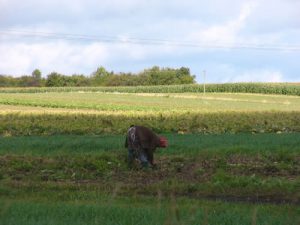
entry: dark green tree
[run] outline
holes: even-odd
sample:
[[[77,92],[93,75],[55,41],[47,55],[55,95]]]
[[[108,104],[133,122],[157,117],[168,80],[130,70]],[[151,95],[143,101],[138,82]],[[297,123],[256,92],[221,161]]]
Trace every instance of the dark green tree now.
[[[53,72],[51,73],[47,76],[47,77],[45,85],[49,87],[55,87],[66,86],[65,79],[63,75],[56,73],[58,72]]]
[[[179,84],[189,84],[196,83],[195,79],[195,75],[191,75],[190,73],[190,69],[186,67],[182,67],[178,70],[177,70],[176,74],[179,81]]]
[[[13,76],[0,75],[0,87],[13,87],[18,86],[18,82],[16,78],[12,77]]]
[[[39,69],[35,69],[32,73],[32,77],[36,79],[36,80],[40,80],[42,75],[41,71]]]
[[[103,66],[99,67],[98,67],[96,71],[92,74],[92,79],[91,77],[92,83],[92,85],[95,86],[105,86],[109,79],[109,78],[113,73],[114,72],[109,73]]]
[[[144,85],[161,85],[180,84],[184,84],[195,83],[195,76],[190,75],[190,71],[189,68],[182,67],[179,69],[167,68],[169,67],[163,68],[159,68],[158,66],[154,66],[154,67],[145,70],[141,73],[138,75],[144,77],[147,81],[148,82]]]

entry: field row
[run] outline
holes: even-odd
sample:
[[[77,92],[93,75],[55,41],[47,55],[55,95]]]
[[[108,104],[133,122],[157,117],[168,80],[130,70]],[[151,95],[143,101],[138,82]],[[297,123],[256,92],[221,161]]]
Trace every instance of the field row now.
[[[226,112],[204,113],[131,113],[108,112],[92,114],[82,113],[11,113],[0,113],[0,135],[8,136],[15,135],[42,135],[65,134],[102,134],[107,133],[122,134],[126,132],[129,126],[133,124],[147,126],[158,132],[193,133],[227,133],[250,132],[258,133],[271,132],[300,132],[300,114],[298,111],[292,112],[281,112],[272,111],[268,112]]]
[[[0,109],[2,112],[6,108],[4,105],[37,107],[52,108],[60,108],[76,110],[78,109],[108,111],[119,111],[152,112],[178,111],[185,112],[210,112],[233,111],[268,111],[272,110],[281,111],[300,111],[300,97],[294,96],[247,94],[213,93],[202,94],[192,93],[170,93],[168,94],[160,93],[74,93],[68,92],[62,93],[50,92],[52,93],[0,93]]]
[[[76,92],[80,91],[91,92],[115,92],[138,93],[172,93],[195,92],[204,92],[204,86],[201,84],[188,84],[186,85],[168,85],[146,86],[137,86],[103,87],[61,87],[47,88],[43,87],[39,88],[0,88],[0,92],[7,93],[19,93],[23,92],[26,93],[49,92]],[[272,94],[295,95],[300,95],[300,83],[227,83],[225,84],[205,84],[205,91],[208,92],[220,92],[243,93],[253,93]]]

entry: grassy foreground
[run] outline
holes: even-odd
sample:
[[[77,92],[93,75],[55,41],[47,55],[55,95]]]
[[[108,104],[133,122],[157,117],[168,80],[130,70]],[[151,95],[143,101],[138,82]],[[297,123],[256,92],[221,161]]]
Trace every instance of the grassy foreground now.
[[[218,201],[208,201],[194,200],[182,198],[162,198],[158,197],[154,198],[139,197],[131,198],[122,198],[110,196],[97,198],[91,201],[81,201],[75,200],[71,201],[45,202],[38,202],[35,200],[20,200],[16,201],[6,200],[0,200],[0,224],[11,225],[63,225],[68,224],[79,225],[83,224],[96,225],[100,224],[111,225],[121,224],[122,225],[130,225],[134,224],[139,225],[157,225],[161,224],[172,225],[211,224],[234,225],[251,225],[258,224],[265,225],[269,224],[276,225],[298,225],[300,217],[299,214],[299,208],[291,206],[255,205],[226,203]]]
[[[210,135],[188,134],[184,135],[174,134],[164,134],[169,140],[170,145],[168,149],[158,150],[155,156],[157,170],[131,170],[127,168],[123,135],[79,136],[48,136],[0,137],[0,224],[10,225],[103,224],[223,224],[233,225],[244,224],[299,224],[299,209],[300,165],[300,133],[290,133],[288,134],[236,134]]]
[[[119,194],[124,195],[140,194],[155,195],[159,189],[163,194],[173,192],[179,196],[207,197],[212,196],[223,198],[250,199],[252,201],[299,202],[299,193],[296,191],[300,183],[299,175],[300,171],[299,149],[300,143],[299,133],[291,134],[263,134],[255,135],[247,134],[225,135],[184,135],[166,134],[170,144],[169,148],[165,150],[158,150],[156,157],[157,170],[131,170],[127,168],[126,159],[127,152],[123,147],[124,137],[119,135],[93,136],[62,136],[40,137],[11,137],[1,138],[0,155],[0,177],[1,185],[0,194],[14,196],[30,194],[32,190],[40,192],[43,196],[52,189],[66,192],[64,197],[68,199],[69,191],[79,192],[83,190],[95,191],[98,187],[105,193],[110,193],[116,186],[120,187]]]

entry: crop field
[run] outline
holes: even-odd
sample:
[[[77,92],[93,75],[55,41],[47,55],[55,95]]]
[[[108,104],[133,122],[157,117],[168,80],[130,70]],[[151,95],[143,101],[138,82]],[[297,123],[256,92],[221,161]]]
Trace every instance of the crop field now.
[[[99,92],[111,92],[134,93],[191,93],[196,92],[194,93],[204,92],[204,84],[186,84],[184,85],[166,85],[144,86],[128,86],[106,87],[42,87],[16,88],[18,87],[10,88],[0,88],[0,92],[5,93],[30,93],[53,92],[76,92],[80,91]],[[222,93],[226,92],[233,93],[251,93],[268,94],[272,94],[293,95],[300,96],[300,83],[227,83],[223,84],[206,84],[205,87],[206,92],[213,92]]]
[[[300,97],[296,96],[249,94],[209,93],[204,95],[197,93],[171,93],[167,94],[133,93],[117,93],[63,92],[57,93],[52,92],[48,93],[0,93],[0,135],[31,135],[76,134],[103,134],[108,133],[123,134],[131,124],[144,124],[159,132],[201,133],[252,132],[300,132]]]
[[[300,110],[300,97],[294,96],[280,96],[272,95],[250,94],[209,93],[205,94],[187,93],[170,93],[166,94],[142,93],[111,93],[68,92],[64,93],[0,93],[0,104],[9,105],[14,105],[40,107],[78,109],[83,109],[109,111],[150,111],[159,112],[167,110],[172,111],[191,111],[202,112],[235,111],[264,111],[268,110],[291,111]]]
[[[300,218],[300,97],[296,95],[282,95],[238,93],[141,93],[101,92],[90,89],[75,91],[56,91],[46,92],[42,90],[33,92],[26,89],[11,89],[0,93],[0,224],[10,225],[53,224],[186,224],[284,224],[299,225]],[[169,146],[165,149],[158,149],[154,157],[157,168],[144,170],[137,165],[131,170],[127,165],[127,150],[124,145],[126,131],[131,124],[139,124],[148,126],[158,133],[168,138]]]

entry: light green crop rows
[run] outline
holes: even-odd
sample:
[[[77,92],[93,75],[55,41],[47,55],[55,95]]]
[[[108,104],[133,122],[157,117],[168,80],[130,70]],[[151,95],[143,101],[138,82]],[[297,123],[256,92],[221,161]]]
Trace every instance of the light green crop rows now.
[[[165,94],[143,93],[83,93],[73,92],[59,93],[52,92],[50,93],[0,93],[0,104],[11,105],[39,107],[74,109],[84,109],[95,110],[118,111],[186,111],[208,112],[225,111],[264,111],[268,110],[285,111],[300,111],[300,97],[293,96],[271,95],[247,94],[211,93],[206,94],[186,93],[177,94],[173,93]],[[3,105],[0,109],[6,109]]]

